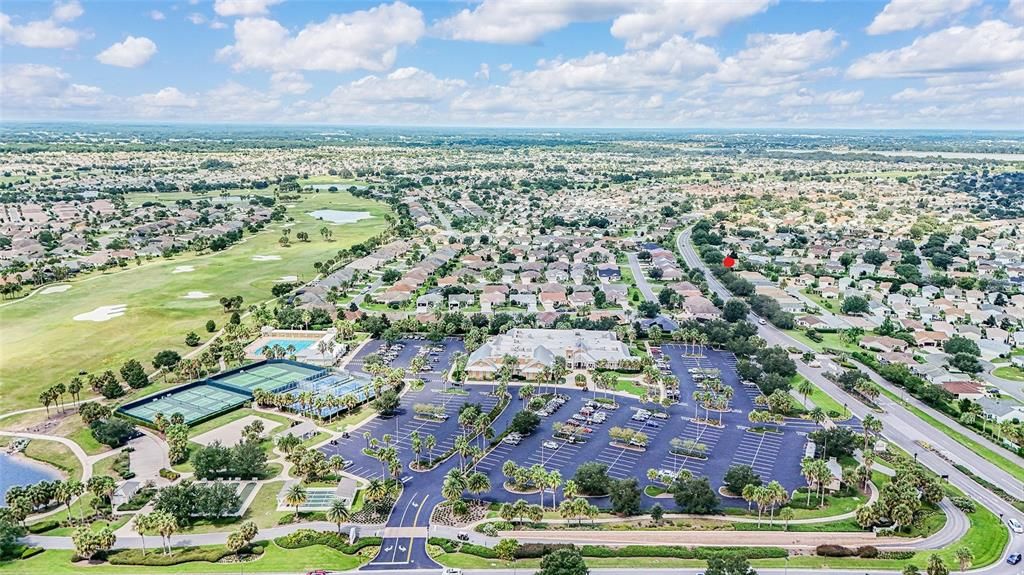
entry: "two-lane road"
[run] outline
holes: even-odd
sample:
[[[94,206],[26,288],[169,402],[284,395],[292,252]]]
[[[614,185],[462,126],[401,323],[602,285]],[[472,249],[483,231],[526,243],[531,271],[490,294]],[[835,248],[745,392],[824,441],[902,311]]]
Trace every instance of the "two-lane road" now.
[[[878,401],[885,413],[876,413],[822,375],[824,370],[835,364],[826,359],[821,370],[810,367],[796,359],[798,372],[828,394],[849,407],[850,411],[862,419],[870,413],[884,423],[883,436],[909,453],[916,454],[919,461],[939,474],[947,475],[951,483],[993,512],[1005,518],[1014,517],[1024,523],[1024,514],[958,470],[950,463],[933,452],[922,448],[916,441],[923,441],[952,455],[954,459],[987,480],[1019,496],[1022,486],[1013,476],[918,418],[900,405],[883,397]],[[710,271],[695,251],[690,240],[691,228],[687,228],[677,236],[677,246],[688,266],[704,271],[710,289],[726,300],[733,297]],[[1011,552],[1020,552],[1024,544],[1024,536],[1010,532],[1010,541],[1007,551],[997,564],[976,572],[1020,575],[1024,569],[1005,564],[1005,555]],[[808,347],[772,325],[759,325],[759,335],[769,344],[811,351]],[[751,316],[756,323],[759,318]]]

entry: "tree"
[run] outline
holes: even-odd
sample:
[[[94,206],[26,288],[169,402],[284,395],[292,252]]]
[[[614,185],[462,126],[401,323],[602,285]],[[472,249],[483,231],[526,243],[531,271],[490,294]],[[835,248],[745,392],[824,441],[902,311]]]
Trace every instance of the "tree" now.
[[[514,562],[519,548],[519,544],[517,540],[513,539],[501,539],[496,546],[495,544],[494,550],[500,560],[511,562]]]
[[[181,360],[181,356],[178,352],[171,350],[165,350],[157,353],[154,357],[152,364],[155,369],[165,368],[165,371],[173,370]]]
[[[199,345],[201,341],[199,335],[194,332],[189,332],[185,337],[184,341],[187,346],[191,347],[195,347]]]
[[[949,360],[949,364],[953,367],[965,373],[972,374],[981,372],[983,369],[977,357],[968,353],[957,353]]]
[[[295,483],[287,490],[284,500],[285,504],[294,507],[297,515],[298,513],[298,508],[307,501],[308,496],[306,490],[301,483]]]
[[[245,547],[247,543],[241,533],[236,531],[229,534],[226,540],[225,545],[227,550],[236,555]]]
[[[980,355],[980,349],[975,341],[959,335],[953,335],[943,343],[943,351],[952,356],[962,353],[969,354],[976,357]]]
[[[139,389],[149,384],[149,380],[141,363],[134,359],[130,359],[121,367],[120,372],[125,383],[132,389]]]
[[[537,429],[540,424],[540,417],[534,412],[528,410],[524,410],[517,413],[513,418],[508,428],[510,431],[519,433],[525,436],[530,434]]]
[[[779,517],[784,523],[784,530],[788,531],[789,522],[793,519],[795,514],[793,509],[790,507],[783,507],[779,512]]]
[[[664,508],[660,504],[656,503],[651,507],[650,511],[650,515],[652,519],[656,524],[660,524],[664,516]]]
[[[733,553],[715,553],[708,557],[705,575],[757,575],[757,572],[751,568],[748,561],[744,556]]]
[[[98,553],[110,550],[116,542],[116,538],[112,530],[108,527],[104,527],[95,532],[88,526],[83,526],[76,529],[72,535],[72,539],[77,555],[86,559],[91,559]]]
[[[153,516],[149,514],[144,514],[140,512],[135,515],[132,521],[134,531],[139,534],[142,544],[142,553],[144,557],[146,553],[145,538],[146,531],[153,529]]]
[[[932,554],[929,558],[926,570],[927,575],[949,575],[949,570],[941,556],[937,554]]]
[[[206,322],[206,323],[205,327],[207,332],[210,333],[214,333],[216,330],[216,322],[211,319]]]
[[[749,465],[735,465],[730,467],[724,477],[724,485],[728,491],[734,494],[739,494],[743,493],[743,489],[748,485],[760,486],[762,481],[759,475],[755,473]]]
[[[637,308],[639,313],[646,318],[653,318],[657,316],[660,311],[660,305],[657,303],[649,301],[642,301]]]
[[[606,464],[591,462],[580,465],[577,469],[572,480],[581,495],[599,496],[608,494],[611,486],[611,480],[607,473],[608,469]]]
[[[747,316],[749,312],[749,307],[743,300],[736,298],[731,298],[725,304],[723,310],[723,319],[730,323],[735,323],[744,320]]]
[[[541,561],[540,568],[535,575],[589,575],[589,571],[582,556],[576,548],[563,548],[555,551],[544,556]]]
[[[709,480],[705,477],[701,478],[686,477],[681,475],[673,484],[671,489],[675,503],[682,512],[694,514],[710,514],[717,508],[718,499],[711,487]]]
[[[974,560],[974,556],[969,547],[961,546],[956,549],[954,554],[960,568],[961,572],[965,572],[972,564]]]
[[[621,516],[631,516],[639,514],[641,509],[641,492],[636,478],[620,480],[611,483],[610,496],[612,507],[612,512]]]
[[[388,390],[381,394],[373,401],[373,405],[376,410],[383,415],[388,415],[394,413],[397,409],[400,403],[400,399],[396,391],[392,390]]]
[[[863,297],[854,295],[845,298],[841,307],[842,313],[849,315],[857,315],[867,313],[870,308],[869,302]]]
[[[803,398],[803,405],[806,410],[807,404],[807,400],[809,395],[813,394],[815,389],[813,385],[810,381],[805,378],[801,378],[799,385],[798,383],[797,391]]]
[[[95,440],[111,447],[118,447],[124,444],[137,433],[135,425],[126,420],[114,417],[94,421],[89,425],[91,434]]]
[[[170,554],[170,537],[178,530],[179,526],[178,520],[174,515],[157,509],[152,515],[151,519],[153,528],[161,535],[163,549],[165,554]]]

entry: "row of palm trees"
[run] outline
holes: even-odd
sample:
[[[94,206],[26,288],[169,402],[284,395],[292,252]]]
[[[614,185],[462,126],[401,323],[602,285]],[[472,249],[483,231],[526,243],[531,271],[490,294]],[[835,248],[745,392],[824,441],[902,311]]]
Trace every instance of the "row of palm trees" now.
[[[549,471],[539,464],[528,467],[517,465],[513,460],[508,460],[502,466],[502,473],[510,483],[518,487],[536,487],[539,492],[541,509],[544,509],[546,491],[550,491],[552,495],[552,509],[557,508],[557,491],[563,484],[563,477],[558,470]],[[574,498],[579,494],[578,487],[574,481],[570,480],[565,483],[563,493],[566,498]]]
[[[295,409],[301,414],[313,419],[323,421],[322,413],[326,410],[333,410],[331,417],[336,416],[341,410],[352,411],[360,402],[353,393],[342,396],[316,393],[312,391],[273,393],[263,389],[255,389],[253,393],[253,400],[262,407],[274,407],[278,409]]]
[[[748,502],[748,510],[751,503],[756,503],[758,510],[758,528],[761,525],[762,513],[765,508],[770,509],[770,525],[774,525],[774,516],[776,508],[783,505],[789,501],[789,494],[785,488],[777,481],[774,480],[766,485],[747,484],[743,489],[742,494],[743,499]]]

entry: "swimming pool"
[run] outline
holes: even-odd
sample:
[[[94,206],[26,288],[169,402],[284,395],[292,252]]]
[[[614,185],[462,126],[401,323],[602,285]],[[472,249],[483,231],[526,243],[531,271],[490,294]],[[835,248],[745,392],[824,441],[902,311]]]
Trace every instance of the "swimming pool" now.
[[[265,344],[255,351],[255,355],[262,355],[264,350],[269,347],[272,348],[276,345],[280,345],[282,348],[287,349],[289,345],[293,346],[296,354],[315,344],[317,340],[313,339],[270,339]]]

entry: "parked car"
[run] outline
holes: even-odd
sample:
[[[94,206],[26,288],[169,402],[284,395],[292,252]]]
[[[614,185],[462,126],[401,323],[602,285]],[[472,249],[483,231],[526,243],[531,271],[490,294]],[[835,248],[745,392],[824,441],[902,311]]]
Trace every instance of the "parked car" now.
[[[1024,534],[1024,526],[1015,518],[1009,518],[1007,522],[1008,527],[1015,533],[1020,534]]]
[[[656,412],[652,414],[653,417],[664,420],[668,419],[669,417],[668,413],[664,412]]]
[[[1019,564],[1022,560],[1022,556],[1019,552],[1008,556],[1006,562],[1011,565],[1015,565]]]
[[[548,440],[550,441],[546,441],[542,444],[544,448],[549,449],[555,450],[558,449],[559,445],[557,442],[552,441]]]

